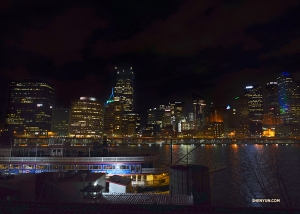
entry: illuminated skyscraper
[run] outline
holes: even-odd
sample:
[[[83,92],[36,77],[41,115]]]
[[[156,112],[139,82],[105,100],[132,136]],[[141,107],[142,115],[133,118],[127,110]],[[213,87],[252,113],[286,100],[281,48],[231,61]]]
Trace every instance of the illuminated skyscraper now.
[[[173,129],[177,132],[181,132],[181,122],[184,118],[185,121],[185,104],[184,102],[180,102],[176,101],[178,102],[170,102],[169,104],[171,111],[171,124],[173,125]]]
[[[277,77],[278,87],[278,95],[279,111],[280,117],[284,124],[287,125],[299,124],[300,108],[300,93],[299,86],[291,74],[287,72],[282,72],[278,78]]]
[[[43,81],[37,80],[27,80],[23,81],[15,81],[11,82],[9,89],[9,97],[7,113],[6,118],[6,128],[9,132],[13,132],[14,134],[37,135],[47,135],[47,132],[51,130],[51,123],[52,111],[54,95],[54,89],[52,85]]]
[[[199,128],[203,128],[205,122],[204,118],[205,120],[204,110],[206,105],[205,102],[204,98],[197,94],[193,93],[193,97],[194,113],[194,128],[197,130],[199,130]]]
[[[154,125],[152,124],[159,125],[160,128],[164,127],[163,126],[164,117],[165,111],[164,109],[156,108],[152,108],[154,109],[149,109],[148,111],[147,120],[147,124],[150,125]]]
[[[80,99],[78,100],[72,100],[71,109],[71,114],[70,118],[69,131],[70,135],[83,136],[83,137],[96,136],[102,135],[103,129],[103,104],[96,100],[96,98],[90,97],[80,97]]]
[[[272,114],[277,115],[279,113],[278,98],[278,86],[277,82],[268,82],[266,86],[266,109],[267,113],[274,113]]]
[[[249,117],[250,120],[262,120],[263,112],[263,98],[262,89],[261,85],[254,85],[252,86],[246,86],[244,91],[244,95],[246,96],[248,101]]]
[[[280,123],[279,112],[278,92],[278,86],[277,82],[268,82],[265,89],[266,103],[266,111],[264,115],[263,125],[275,125]]]
[[[116,66],[115,68],[116,72],[116,81],[114,89],[114,101],[117,102],[123,102],[124,104],[124,111],[133,111],[134,93],[133,84],[134,74],[131,66],[129,71],[123,71],[125,70],[119,71]]]
[[[114,90],[112,90],[112,93],[110,97],[105,104],[104,111],[104,133],[108,136],[118,136],[116,137],[125,136],[136,136],[140,128],[140,114],[139,112],[129,111],[125,111],[125,106],[127,106],[125,102],[125,100],[121,100],[115,101],[115,97]]]
[[[140,112],[132,111],[126,111],[128,112],[124,112],[123,129],[123,134],[126,136],[135,136],[137,135],[141,125],[140,124]]]

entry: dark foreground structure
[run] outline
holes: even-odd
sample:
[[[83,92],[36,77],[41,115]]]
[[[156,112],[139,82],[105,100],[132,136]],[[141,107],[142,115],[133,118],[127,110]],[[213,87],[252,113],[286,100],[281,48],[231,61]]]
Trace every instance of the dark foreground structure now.
[[[300,213],[300,210],[272,208],[254,208],[232,207],[211,206],[189,205],[191,206],[173,205],[151,205],[145,204],[141,205],[131,204],[109,204],[87,203],[56,203],[38,202],[40,203],[32,202],[22,202],[0,201],[0,213],[20,213],[24,214],[41,213],[46,214],[51,213],[55,214],[62,213],[67,213],[82,214],[87,213],[92,214],[96,213],[115,214],[132,214],[155,213],[167,214],[172,213],[190,214],[211,213],[245,213],[272,214],[276,213],[281,214],[296,214]]]

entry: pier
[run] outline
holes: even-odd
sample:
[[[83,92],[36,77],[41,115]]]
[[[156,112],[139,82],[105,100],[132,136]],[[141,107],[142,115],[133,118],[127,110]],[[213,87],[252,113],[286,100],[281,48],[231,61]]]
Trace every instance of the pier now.
[[[140,146],[146,144],[150,146],[159,145],[170,145],[171,143],[174,145],[197,145],[202,143],[209,145],[217,145],[248,144],[300,144],[300,138],[242,138],[205,138],[201,137],[185,138],[179,138],[139,137],[116,137],[109,139],[108,146],[133,145]],[[95,143],[99,143],[102,142],[103,138],[81,138],[59,137],[33,138],[18,137],[14,138],[11,146],[15,147],[30,146],[48,146],[63,145],[67,147],[72,146],[91,146]]]

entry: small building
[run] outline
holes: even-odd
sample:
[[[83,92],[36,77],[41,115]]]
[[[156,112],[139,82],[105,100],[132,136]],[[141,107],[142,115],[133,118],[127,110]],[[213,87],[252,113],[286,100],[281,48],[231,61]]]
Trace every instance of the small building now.
[[[112,176],[106,180],[109,184],[109,193],[131,193],[132,191],[132,179],[116,175],[114,175]]]
[[[105,173],[89,173],[89,171],[81,170],[83,171],[77,171],[56,172],[52,173],[52,177],[51,181],[48,180],[44,182],[45,187],[41,189],[44,191],[40,193],[41,197],[47,201],[75,202],[82,202],[85,197],[84,192],[80,191],[91,184],[95,187],[99,187],[99,192],[95,195],[101,194],[102,190],[105,186]]]
[[[92,184],[92,182],[89,182],[88,185],[81,190],[79,191],[82,192],[83,198],[86,199],[97,199],[102,197],[102,191],[104,188],[105,187],[98,185],[100,184]]]

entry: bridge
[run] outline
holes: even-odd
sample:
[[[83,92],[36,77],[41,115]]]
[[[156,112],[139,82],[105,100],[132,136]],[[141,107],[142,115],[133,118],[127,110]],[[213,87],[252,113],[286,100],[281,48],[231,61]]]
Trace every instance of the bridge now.
[[[196,144],[200,144],[204,140],[205,144],[260,144],[270,144],[293,143],[300,144],[300,138],[291,137],[279,138],[205,138],[201,137],[181,138],[173,138],[151,137],[116,137],[108,139],[109,146],[127,145],[160,144],[160,145],[167,144],[167,145],[174,144],[189,144],[187,145]],[[18,138],[16,137],[13,141],[11,146],[52,146],[56,145],[73,146],[91,146],[98,143],[102,143],[103,138],[82,138],[60,137],[34,138],[26,138],[22,137]]]

